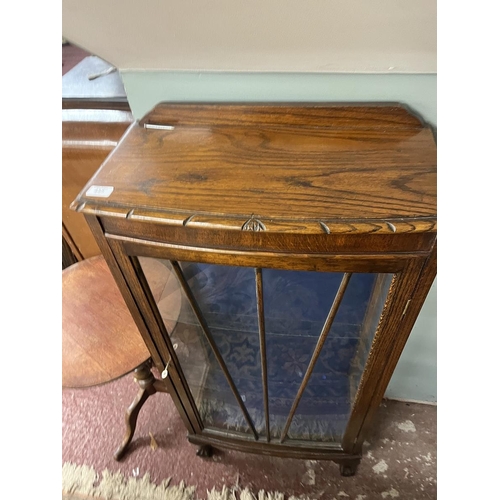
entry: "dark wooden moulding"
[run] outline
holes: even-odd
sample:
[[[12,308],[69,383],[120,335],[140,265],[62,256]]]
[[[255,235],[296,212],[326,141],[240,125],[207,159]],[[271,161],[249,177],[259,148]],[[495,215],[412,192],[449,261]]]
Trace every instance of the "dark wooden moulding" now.
[[[211,446],[286,457],[335,460],[345,476],[354,474],[362,454],[362,445],[411,330],[436,275],[436,145],[431,128],[404,106],[396,103],[366,104],[247,104],[161,103],[140,121],[132,124],[118,145],[72,204],[73,209],[84,214],[159,371],[169,365],[168,388],[188,431],[188,440],[200,446],[199,455],[210,454]],[[261,268],[342,272],[347,283],[352,272],[395,273],[390,290],[365,367],[342,442],[334,444],[286,440],[286,428],[280,439],[270,439],[267,406],[267,376],[263,370],[263,399],[265,403],[267,435],[258,437],[250,421],[251,434],[244,435],[204,428],[178,360],[138,262],[139,256],[169,259],[182,285],[183,279],[178,260],[255,267],[262,366],[266,365]],[[336,311],[335,300],[304,379],[302,390]],[[86,193],[93,185],[107,188],[97,197]],[[300,398],[300,390],[288,420],[289,425]],[[211,333],[200,316],[200,322],[209,341]],[[232,386],[247,420],[245,406]]]

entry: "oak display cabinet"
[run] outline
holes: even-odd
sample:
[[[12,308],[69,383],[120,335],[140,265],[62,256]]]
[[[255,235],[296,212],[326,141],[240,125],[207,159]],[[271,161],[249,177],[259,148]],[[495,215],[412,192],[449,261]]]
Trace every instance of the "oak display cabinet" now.
[[[353,475],[361,458],[363,443],[407,339],[436,274],[436,146],[432,130],[407,108],[398,104],[190,104],[161,103],[142,120],[131,125],[122,140],[71,206],[85,216],[185,425],[189,441],[200,446],[198,454],[208,455],[214,447],[303,459],[331,459],[339,464],[343,475]],[[157,294],[159,276],[147,271],[146,259],[156,259],[168,272]]]

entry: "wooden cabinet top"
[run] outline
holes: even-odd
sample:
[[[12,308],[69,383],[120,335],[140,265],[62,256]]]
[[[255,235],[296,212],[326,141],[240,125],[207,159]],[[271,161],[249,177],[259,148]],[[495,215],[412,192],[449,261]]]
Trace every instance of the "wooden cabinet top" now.
[[[191,104],[161,103],[142,120],[131,125],[122,140],[74,202],[72,207],[81,212],[191,227],[295,233],[353,233],[436,232],[436,145],[431,129],[403,106],[396,104],[262,104]]]

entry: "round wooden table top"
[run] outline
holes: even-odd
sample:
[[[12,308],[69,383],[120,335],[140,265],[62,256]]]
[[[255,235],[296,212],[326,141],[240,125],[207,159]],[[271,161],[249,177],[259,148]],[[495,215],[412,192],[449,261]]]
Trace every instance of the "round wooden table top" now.
[[[103,257],[97,256],[77,263],[63,270],[62,275],[62,386],[70,388],[89,387],[107,382],[129,373],[149,358],[150,354]],[[166,285],[174,277],[172,272],[157,259],[140,259],[144,273],[148,278],[152,293],[157,301],[161,298]],[[181,301],[180,290],[175,290],[169,297],[169,318],[173,318],[166,329],[171,332],[180,312]]]

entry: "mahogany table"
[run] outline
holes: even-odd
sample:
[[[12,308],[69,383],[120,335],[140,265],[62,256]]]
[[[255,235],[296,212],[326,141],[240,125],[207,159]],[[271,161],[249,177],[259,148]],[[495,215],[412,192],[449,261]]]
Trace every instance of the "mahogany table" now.
[[[102,256],[97,256],[72,265],[62,271],[62,386],[68,388],[83,388],[107,383],[134,370],[134,377],[141,389],[126,413],[126,433],[122,443],[115,452],[115,459],[119,460],[124,454],[133,436],[139,411],[149,396],[158,392],[167,392],[164,383],[154,377],[151,371],[151,361],[150,354],[124,302],[106,263]],[[152,287],[156,296],[160,294],[169,278],[168,271],[152,259],[145,263],[158,279]],[[168,305],[173,314],[179,314],[180,301],[174,295]]]

